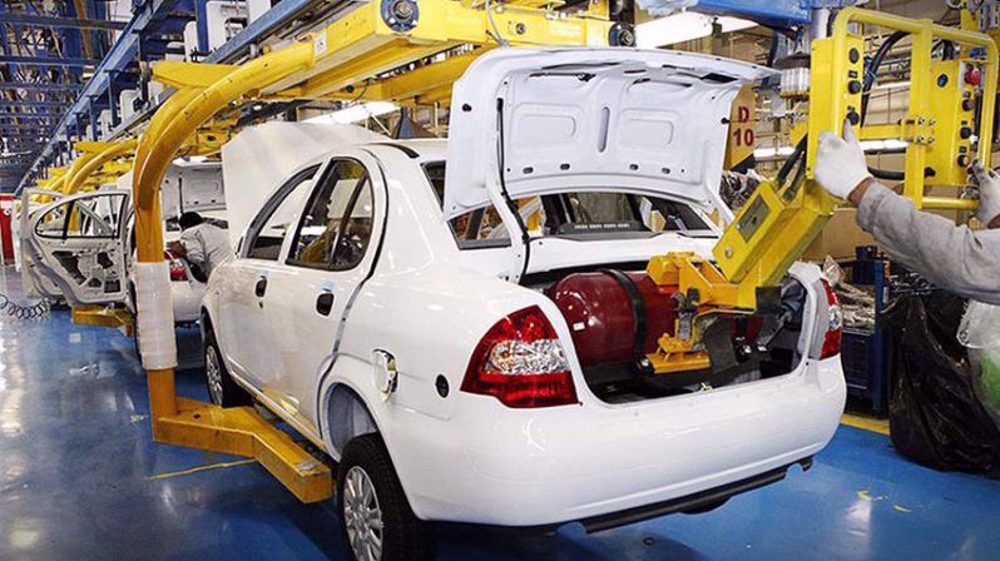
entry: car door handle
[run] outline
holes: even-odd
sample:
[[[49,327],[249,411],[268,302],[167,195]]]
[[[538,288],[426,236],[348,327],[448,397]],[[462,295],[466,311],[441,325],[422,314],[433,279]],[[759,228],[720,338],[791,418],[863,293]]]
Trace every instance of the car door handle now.
[[[330,314],[335,300],[334,294],[330,292],[324,292],[317,297],[316,304],[316,310],[320,315],[327,316]]]
[[[255,295],[259,298],[263,298],[266,292],[267,284],[267,277],[262,277],[258,279],[255,285],[254,291]]]

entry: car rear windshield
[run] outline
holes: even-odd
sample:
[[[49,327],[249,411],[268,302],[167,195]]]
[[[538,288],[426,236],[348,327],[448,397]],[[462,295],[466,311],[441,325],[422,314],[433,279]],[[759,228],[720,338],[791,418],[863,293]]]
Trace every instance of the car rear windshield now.
[[[708,234],[713,233],[705,219],[688,205],[674,200],[610,191],[571,192],[524,198],[517,201],[520,213],[532,237],[555,237],[584,240],[645,238],[668,232]],[[509,235],[497,211],[491,204],[452,219],[449,224],[460,248],[468,249],[509,246]],[[443,207],[445,170],[445,161],[426,163],[423,167],[439,203]]]

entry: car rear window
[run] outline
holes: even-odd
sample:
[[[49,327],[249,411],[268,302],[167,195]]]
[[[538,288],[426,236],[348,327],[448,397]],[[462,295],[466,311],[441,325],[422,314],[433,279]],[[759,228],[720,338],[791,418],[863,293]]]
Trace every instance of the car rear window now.
[[[519,199],[517,203],[530,235],[534,237],[558,237],[583,240],[643,238],[657,235],[664,232],[710,232],[711,228],[699,213],[686,204],[668,199],[610,191],[604,192],[572,192]],[[461,249],[509,246],[509,236],[499,214],[491,204],[454,218],[448,223]],[[443,209],[445,161],[426,163],[423,167],[439,203]]]

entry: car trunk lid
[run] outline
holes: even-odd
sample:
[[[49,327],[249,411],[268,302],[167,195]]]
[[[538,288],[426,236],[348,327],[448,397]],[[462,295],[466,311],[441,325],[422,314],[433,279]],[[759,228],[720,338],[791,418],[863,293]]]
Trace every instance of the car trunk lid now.
[[[722,207],[718,193],[732,101],[743,84],[775,74],[772,70],[752,64],[709,56],[670,51],[615,48],[567,49],[506,49],[497,49],[478,58],[454,86],[449,131],[444,210],[449,219],[491,202],[552,193],[621,190],[652,196],[666,196],[701,205]]]

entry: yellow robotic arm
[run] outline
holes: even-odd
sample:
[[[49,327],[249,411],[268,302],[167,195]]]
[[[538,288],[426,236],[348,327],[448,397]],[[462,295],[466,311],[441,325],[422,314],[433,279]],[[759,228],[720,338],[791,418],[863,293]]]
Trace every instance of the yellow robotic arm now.
[[[930,20],[917,20],[849,7],[838,14],[830,37],[812,41],[808,133],[776,178],[761,184],[729,225],[713,250],[714,262],[686,252],[653,257],[646,271],[658,285],[676,287],[695,316],[723,313],[750,315],[771,301],[791,265],[798,260],[828,222],[839,202],[812,180],[819,134],[825,130],[841,134],[845,119],[859,126],[864,75],[864,38],[850,31],[851,25],[871,25],[911,35],[911,78],[908,116],[896,125],[861,126],[861,139],[903,139],[906,143],[903,195],[913,200],[917,208],[975,210],[975,200],[925,196],[925,188],[932,185],[957,190],[966,185],[966,169],[974,158],[989,164],[998,75],[997,45],[987,34],[936,25]],[[696,323],[682,316],[673,334],[665,334],[659,341],[659,350],[648,357],[657,374],[709,367],[709,359],[700,341]],[[949,60],[931,59],[935,40],[949,41],[958,46],[959,55]],[[796,164],[801,168],[791,175]]]

